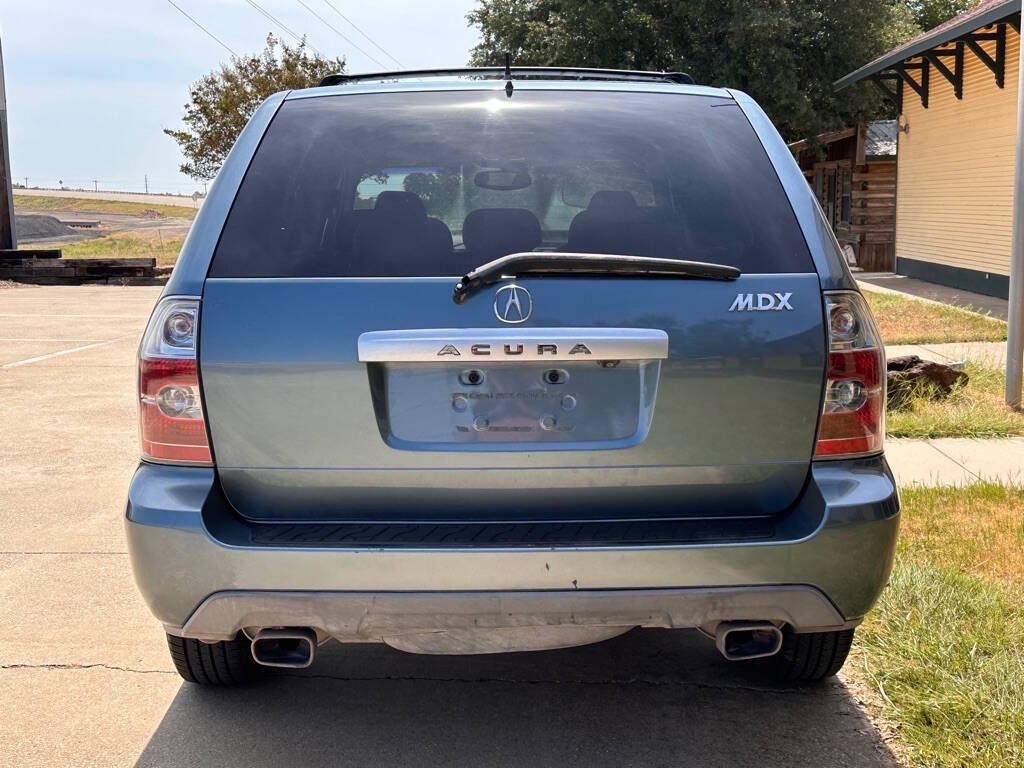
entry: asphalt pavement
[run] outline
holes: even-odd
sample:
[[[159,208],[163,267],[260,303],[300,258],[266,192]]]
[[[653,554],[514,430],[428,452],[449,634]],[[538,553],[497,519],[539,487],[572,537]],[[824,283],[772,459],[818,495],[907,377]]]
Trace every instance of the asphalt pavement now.
[[[474,657],[411,656],[380,645],[324,645],[312,669],[275,675],[256,686],[234,690],[208,690],[182,683],[172,670],[161,629],[138,596],[129,569],[122,528],[126,488],[137,458],[134,357],[139,335],[160,288],[140,287],[0,287],[0,683],[0,766],[214,766],[427,765],[506,766],[893,766],[893,758],[842,678],[817,687],[788,691],[772,688],[742,666],[721,660],[709,641],[693,632],[637,631],[595,646],[550,652]]]

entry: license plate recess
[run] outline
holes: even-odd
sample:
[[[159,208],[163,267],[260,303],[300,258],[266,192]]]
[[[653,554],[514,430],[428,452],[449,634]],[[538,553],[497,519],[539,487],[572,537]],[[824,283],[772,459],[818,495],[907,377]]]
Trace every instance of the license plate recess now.
[[[366,334],[360,340],[360,356],[368,365],[378,423],[383,437],[392,447],[408,450],[556,450],[625,448],[642,442],[650,428],[662,358],[667,355],[667,337],[660,331],[617,332],[610,328],[589,333],[534,329],[528,339],[512,344],[504,336],[465,330],[466,343],[454,331],[388,332]]]

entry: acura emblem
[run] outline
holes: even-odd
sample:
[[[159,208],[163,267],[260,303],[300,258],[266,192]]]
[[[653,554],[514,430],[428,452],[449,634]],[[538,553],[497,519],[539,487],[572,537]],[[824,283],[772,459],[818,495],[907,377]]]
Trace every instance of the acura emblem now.
[[[502,287],[496,293],[494,303],[495,316],[503,323],[516,324],[525,322],[530,316],[532,312],[532,299],[528,290],[515,284],[511,284]]]

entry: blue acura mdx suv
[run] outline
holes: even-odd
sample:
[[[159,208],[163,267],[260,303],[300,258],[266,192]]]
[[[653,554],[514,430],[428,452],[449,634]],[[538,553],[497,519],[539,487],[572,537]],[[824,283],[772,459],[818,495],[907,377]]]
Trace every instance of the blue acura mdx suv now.
[[[515,68],[328,77],[319,87],[273,95],[256,111],[221,168],[146,329],[138,355],[142,459],[130,487],[125,528],[138,587],[165,630],[176,667],[186,681],[237,684],[270,667],[307,667],[324,641],[378,641],[409,652],[459,654],[548,649],[601,641],[638,627],[697,628],[729,659],[754,660],[786,681],[820,680],[842,667],[855,629],[888,581],[898,527],[899,498],[883,453],[886,366],[878,331],[807,183],[765,113],[743,92],[694,85],[685,74]]]

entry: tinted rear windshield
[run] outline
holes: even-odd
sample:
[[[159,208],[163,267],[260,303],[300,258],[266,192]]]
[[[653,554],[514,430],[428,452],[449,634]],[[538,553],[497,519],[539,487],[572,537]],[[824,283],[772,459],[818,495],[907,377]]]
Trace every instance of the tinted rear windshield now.
[[[708,96],[594,91],[523,91],[507,98],[504,91],[423,92],[328,96],[285,101],[274,118],[246,174],[225,225],[210,272],[215,277],[456,276],[506,254],[535,250],[625,254],[724,263],[749,273],[810,272],[814,267],[792,210],[762,146],[739,107],[730,100]]]

